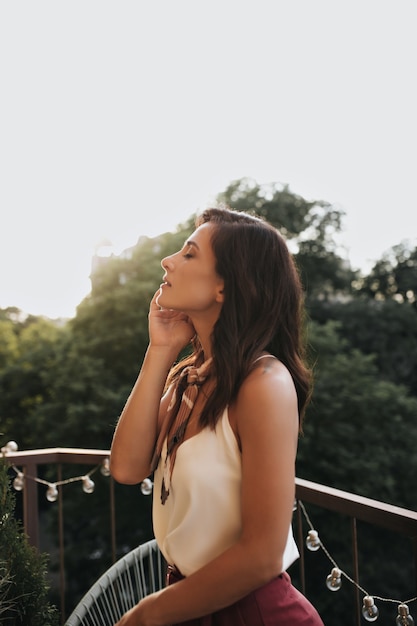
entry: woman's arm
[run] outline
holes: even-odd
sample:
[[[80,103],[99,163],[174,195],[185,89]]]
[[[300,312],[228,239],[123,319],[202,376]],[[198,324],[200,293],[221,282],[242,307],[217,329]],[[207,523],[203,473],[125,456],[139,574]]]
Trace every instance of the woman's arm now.
[[[161,400],[169,368],[175,358],[170,359],[165,350],[154,349],[149,346],[145,356],[141,370],[122,412],[115,430],[111,447],[110,462],[110,470],[114,479],[121,483],[128,484],[136,484],[151,474],[151,462],[157,436],[159,416],[164,404]]]
[[[282,559],[292,515],[295,491],[295,459],[298,435],[297,399],[291,376],[281,363],[269,360],[252,372],[242,386],[236,403],[229,413],[235,417],[242,451],[242,533],[238,542],[208,564],[190,576],[144,599],[119,622],[119,626],[162,626],[198,617],[218,610],[235,602],[280,574],[282,570]]]
[[[119,482],[127,484],[136,484],[151,474],[151,461],[154,450],[160,424],[166,412],[170,397],[170,391],[162,398],[164,388],[169,370],[181,350],[191,339],[195,331],[187,316],[180,312],[160,308],[156,302],[159,290],[152,299],[149,314],[149,329],[150,341],[141,370],[120,417],[113,436],[110,458],[110,470],[113,477]]]

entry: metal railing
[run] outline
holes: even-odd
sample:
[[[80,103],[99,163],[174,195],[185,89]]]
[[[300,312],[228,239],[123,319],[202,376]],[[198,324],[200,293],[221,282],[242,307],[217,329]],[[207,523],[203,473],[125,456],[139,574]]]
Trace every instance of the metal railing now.
[[[298,544],[300,552],[300,578],[301,590],[305,593],[305,535],[303,521],[303,515],[311,527],[311,522],[305,512],[304,503],[310,504],[330,512],[338,513],[350,519],[351,536],[350,540],[352,556],[353,572],[351,581],[355,586],[355,625],[361,624],[361,606],[359,576],[357,521],[366,522],[379,528],[384,528],[406,537],[410,540],[414,570],[414,587],[417,595],[417,512],[395,506],[309,481],[296,478],[296,501],[295,514]],[[43,465],[55,465],[57,469],[58,481],[61,481],[63,464],[94,465],[105,462],[109,455],[109,450],[95,450],[67,448],[54,448],[19,452],[8,452],[5,456],[8,463],[20,469],[23,475],[33,480],[26,480],[23,492],[23,521],[24,529],[32,545],[39,547],[39,516],[37,487],[38,483],[39,467]],[[62,497],[58,494],[58,521],[60,564],[61,614],[65,616],[65,600],[64,596],[65,580],[63,517]],[[112,561],[116,561],[116,538],[114,480],[109,476],[110,517],[109,521],[111,533]]]
[[[362,601],[360,596],[358,546],[357,522],[361,521],[406,537],[410,540],[414,570],[414,592],[417,597],[417,512],[406,509],[302,479],[296,478],[298,545],[301,549],[300,560],[301,584],[303,592],[305,589],[305,575],[304,554],[305,538],[302,532],[302,526],[303,503],[308,503],[319,507],[324,510],[342,514],[350,519],[352,566],[353,572],[351,581],[354,585],[354,617],[356,626],[361,625],[361,617]]]

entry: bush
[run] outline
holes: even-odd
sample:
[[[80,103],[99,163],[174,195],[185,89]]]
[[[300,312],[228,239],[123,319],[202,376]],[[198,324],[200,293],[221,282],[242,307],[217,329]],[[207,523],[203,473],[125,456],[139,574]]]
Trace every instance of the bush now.
[[[57,626],[59,622],[59,616],[57,608],[49,603],[47,596],[49,588],[46,579],[46,571],[47,557],[30,545],[27,537],[24,533],[20,522],[15,519],[15,498],[10,486],[10,481],[5,460],[0,458],[0,625],[5,626]]]

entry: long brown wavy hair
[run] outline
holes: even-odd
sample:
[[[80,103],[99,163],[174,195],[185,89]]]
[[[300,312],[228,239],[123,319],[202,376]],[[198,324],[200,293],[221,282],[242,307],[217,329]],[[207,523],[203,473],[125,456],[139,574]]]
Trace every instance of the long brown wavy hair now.
[[[224,281],[224,300],[220,315],[213,329],[212,340],[213,367],[216,380],[215,389],[208,399],[200,417],[201,426],[215,426],[225,407],[235,399],[242,383],[254,366],[254,361],[264,351],[271,353],[287,367],[293,379],[297,395],[301,431],[303,416],[311,394],[312,379],[310,370],[306,364],[304,326],[305,315],[303,289],[295,263],[282,236],[274,227],[261,218],[224,207],[206,209],[196,220],[196,227],[208,222],[214,225],[211,242],[216,261],[216,271]],[[182,368],[191,363],[201,363],[203,356],[199,340],[194,338],[192,354],[177,365],[169,377],[170,381],[175,380]]]

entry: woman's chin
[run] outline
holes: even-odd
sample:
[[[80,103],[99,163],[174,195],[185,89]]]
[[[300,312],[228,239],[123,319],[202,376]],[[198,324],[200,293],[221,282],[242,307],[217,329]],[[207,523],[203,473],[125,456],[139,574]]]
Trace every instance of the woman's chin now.
[[[156,300],[156,304],[160,307],[166,309],[171,309],[176,310],[176,306],[172,306],[172,304],[163,292],[162,292],[157,296]]]

